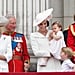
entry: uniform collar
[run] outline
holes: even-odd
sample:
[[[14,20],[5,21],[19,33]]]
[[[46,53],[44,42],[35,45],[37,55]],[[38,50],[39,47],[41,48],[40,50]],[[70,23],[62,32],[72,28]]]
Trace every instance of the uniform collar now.
[[[17,33],[15,32],[9,32],[7,31],[2,34],[7,35],[13,36]]]

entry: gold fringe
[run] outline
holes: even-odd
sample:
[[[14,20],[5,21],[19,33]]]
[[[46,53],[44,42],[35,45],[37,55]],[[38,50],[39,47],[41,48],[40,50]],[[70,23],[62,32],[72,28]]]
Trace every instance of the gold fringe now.
[[[73,36],[75,36],[75,33],[73,25],[71,25],[70,28],[71,31]]]

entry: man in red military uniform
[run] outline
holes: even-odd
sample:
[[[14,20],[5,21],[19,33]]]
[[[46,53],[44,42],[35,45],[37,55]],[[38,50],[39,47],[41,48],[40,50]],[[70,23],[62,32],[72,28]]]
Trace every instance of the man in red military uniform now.
[[[69,26],[68,33],[67,42],[67,46],[72,48],[74,53],[75,53],[75,23],[73,23],[73,24]],[[72,60],[75,64],[75,56],[73,56]],[[74,16],[74,22],[75,20],[75,14]]]
[[[28,70],[29,66],[30,57],[27,50],[26,40],[23,34],[15,32],[14,33],[16,26],[16,20],[14,16],[9,15],[5,17],[7,17],[8,20],[9,18],[9,23],[10,24],[6,25],[6,31],[2,34],[6,35],[10,35],[12,39],[12,49],[13,55],[12,59],[9,63],[9,72],[24,72]]]

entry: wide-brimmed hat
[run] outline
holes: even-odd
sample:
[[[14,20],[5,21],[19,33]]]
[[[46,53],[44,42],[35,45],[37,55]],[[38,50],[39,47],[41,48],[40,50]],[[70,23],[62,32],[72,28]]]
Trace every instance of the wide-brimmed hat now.
[[[5,16],[0,16],[0,27],[2,27],[6,25],[9,21]]]
[[[46,19],[48,20],[52,18],[51,16],[52,14],[53,8],[49,8],[51,9],[48,9],[40,13],[36,16],[36,18],[33,23],[33,26],[36,26],[42,22]]]

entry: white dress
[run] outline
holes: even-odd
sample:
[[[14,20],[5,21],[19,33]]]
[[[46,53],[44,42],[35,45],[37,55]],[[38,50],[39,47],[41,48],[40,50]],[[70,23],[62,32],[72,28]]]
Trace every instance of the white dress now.
[[[6,57],[6,61],[2,60],[0,60],[0,72],[9,72],[8,67],[8,63],[9,61],[12,57],[12,50],[11,41],[11,37],[10,36],[2,35],[1,34],[0,41],[0,55],[2,55]]]
[[[72,72],[75,65],[74,63],[71,63],[73,62],[69,59],[67,59],[63,61],[62,65],[61,72]]]
[[[31,33],[30,37],[31,45],[34,55],[38,57],[37,64],[37,72],[54,72],[59,71],[57,69],[59,64],[61,64],[57,61],[59,60],[57,60],[52,57],[51,56],[49,51],[50,47],[49,46],[49,42],[48,38],[49,34],[50,31],[49,31],[46,36],[45,36],[38,32]],[[42,67],[39,65],[41,61],[42,56],[43,57],[51,57],[47,60],[49,61],[47,62],[46,66]],[[58,63],[57,64],[57,62],[58,62]],[[59,67],[59,69],[60,69],[60,68]]]
[[[52,39],[50,42],[50,51],[56,59],[61,59],[60,55],[61,49],[62,47],[66,47],[65,40],[64,42],[64,37],[62,31],[58,31],[56,35],[61,37],[62,38],[58,40]]]

